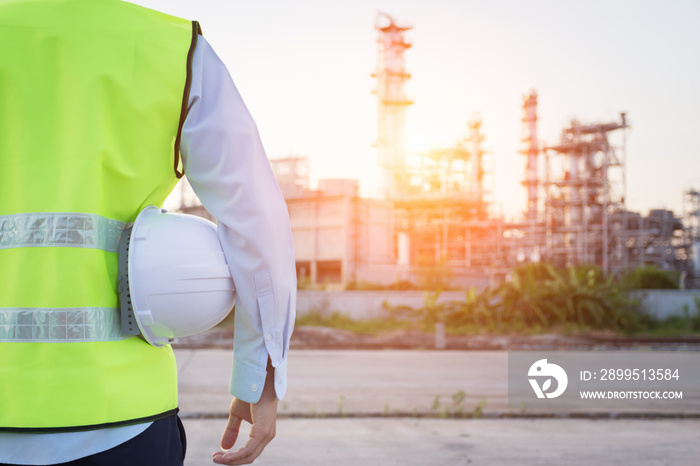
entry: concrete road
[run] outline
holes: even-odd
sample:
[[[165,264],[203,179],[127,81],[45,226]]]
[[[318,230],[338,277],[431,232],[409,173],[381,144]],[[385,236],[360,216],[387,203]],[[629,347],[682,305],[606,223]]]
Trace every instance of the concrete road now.
[[[280,414],[308,416],[331,415],[354,413],[382,415],[389,414],[436,414],[437,410],[460,410],[469,413],[481,406],[485,414],[508,413],[508,353],[503,351],[335,350],[297,350],[290,353],[288,391],[280,406]],[[232,352],[223,350],[175,350],[180,372],[180,406],[185,413],[224,414],[230,401],[227,389],[231,370]],[[649,402],[638,404],[628,411],[670,413],[700,413],[700,379],[694,385],[695,391],[686,390],[686,398],[671,403]],[[670,352],[655,351],[647,353],[646,358],[664,359]],[[681,355],[695,362],[700,356],[698,351]],[[602,403],[601,408],[589,407],[588,412],[606,412]],[[532,413],[547,412],[546,408],[538,410],[528,409]],[[672,357],[677,358],[680,353],[674,352]]]
[[[430,413],[436,397],[440,397],[440,403],[451,403],[451,396],[462,390],[467,394],[463,405],[472,409],[485,398],[488,409],[507,410],[507,353],[499,351],[446,351],[442,352],[389,350],[384,351],[350,350],[298,350],[291,353],[289,359],[288,393],[280,406],[280,413],[287,414],[316,415],[347,413],[393,413],[397,410],[404,413]],[[176,355],[180,372],[180,402],[182,411],[211,413],[218,412],[228,406],[228,390],[232,353],[224,350],[177,350]]]
[[[436,465],[454,466],[459,465],[516,466],[553,465],[579,466],[602,465],[650,465],[696,466],[700,457],[700,420],[506,420],[500,419],[454,420],[398,418],[340,418],[336,419],[279,419],[277,436],[254,464],[259,465],[311,466]],[[188,432],[188,453],[186,466],[212,465],[211,455],[216,448],[225,424],[224,420],[186,420],[184,422]]]
[[[610,420],[560,419],[494,419],[489,417],[507,412],[507,351],[341,351],[299,350],[291,352],[289,362],[289,391],[280,405],[280,414],[303,416],[299,418],[281,418],[278,422],[278,436],[255,464],[304,465],[514,465],[696,465],[700,456],[700,419]],[[216,449],[225,425],[225,419],[198,419],[194,416],[224,416],[231,399],[227,392],[232,355],[228,350],[176,350],[180,375],[181,406],[189,440],[188,466],[211,464],[211,454]],[[436,406],[441,410],[461,408],[467,415],[482,404],[486,419],[438,419],[412,418],[414,414],[436,414]],[[700,413],[698,397],[689,397],[672,406],[671,412]],[[400,417],[362,417],[372,415],[396,415]],[[459,392],[465,393],[464,400],[456,402]],[[662,413],[670,411],[651,407]]]

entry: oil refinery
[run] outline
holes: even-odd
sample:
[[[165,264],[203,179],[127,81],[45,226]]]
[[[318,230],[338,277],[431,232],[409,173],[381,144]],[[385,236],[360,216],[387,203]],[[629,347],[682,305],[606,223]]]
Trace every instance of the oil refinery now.
[[[293,231],[299,281],[311,285],[325,285],[342,288],[353,281],[386,284],[415,280],[418,268],[448,269],[453,286],[481,288],[502,279],[517,265],[532,262],[548,262],[561,267],[594,263],[607,274],[619,275],[638,266],[649,265],[680,272],[686,287],[700,286],[695,276],[700,274],[700,193],[690,190],[685,193],[685,211],[680,215],[665,209],[651,210],[646,215],[626,210],[626,140],[630,125],[624,112],[614,121],[580,121],[574,118],[562,129],[557,143],[545,146],[538,135],[538,93],[533,89],[522,96],[522,184],[526,193],[521,221],[507,221],[494,210],[491,190],[492,164],[483,148],[482,119],[476,112],[465,125],[466,130],[456,145],[412,155],[406,149],[406,118],[412,103],[404,89],[410,78],[405,56],[411,45],[407,37],[408,26],[398,24],[391,16],[378,12],[375,27],[377,35],[377,67],[373,74],[377,101],[376,171],[381,193],[377,198],[361,198],[358,179],[320,179],[316,188],[311,190],[309,158],[294,155],[270,161],[287,204]],[[184,194],[180,211],[204,214],[200,205]]]

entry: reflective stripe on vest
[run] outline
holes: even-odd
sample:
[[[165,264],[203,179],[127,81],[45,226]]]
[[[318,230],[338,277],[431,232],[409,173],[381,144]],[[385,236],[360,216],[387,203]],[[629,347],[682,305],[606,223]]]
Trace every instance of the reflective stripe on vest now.
[[[118,308],[100,307],[82,307],[78,308],[0,308],[0,342],[36,342],[49,343],[103,341],[119,341],[128,337],[121,334],[121,326]],[[0,249],[27,247],[73,247],[98,249],[109,252],[117,252],[120,234],[128,224],[93,214],[69,213],[26,213],[0,216]]]
[[[0,342],[31,342],[44,343],[120,341],[128,337],[122,335],[118,308],[85,308],[63,308],[47,309],[25,308],[0,308]]]
[[[127,224],[119,221],[92,214],[68,213],[27,213],[21,214],[0,216],[0,249],[23,247],[80,247],[100,249],[109,252],[117,252],[119,237]]]

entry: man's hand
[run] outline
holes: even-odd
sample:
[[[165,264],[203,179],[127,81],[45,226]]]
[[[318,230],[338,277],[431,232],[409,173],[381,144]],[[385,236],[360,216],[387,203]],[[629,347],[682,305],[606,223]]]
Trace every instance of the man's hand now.
[[[248,440],[245,445],[236,451],[218,451],[213,454],[213,462],[218,464],[233,465],[251,464],[274,437],[276,432],[277,399],[274,388],[274,369],[268,359],[266,382],[260,400],[254,405],[234,398],[230,406],[228,423],[221,440],[221,446],[223,450],[228,450],[233,447],[238,436],[242,419],[252,424]]]

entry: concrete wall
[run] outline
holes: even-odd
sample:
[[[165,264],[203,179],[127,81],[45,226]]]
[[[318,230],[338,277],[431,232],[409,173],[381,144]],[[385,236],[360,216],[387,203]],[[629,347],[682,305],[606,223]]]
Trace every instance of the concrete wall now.
[[[319,310],[325,313],[330,313],[337,311],[356,319],[363,319],[386,316],[386,312],[383,308],[383,302],[388,302],[391,306],[405,305],[415,308],[423,307],[425,300],[424,292],[420,291],[321,291],[299,290],[297,298],[297,315],[302,315],[312,310]],[[450,291],[441,293],[438,299],[438,303],[446,301],[457,301],[465,299],[465,291]]]
[[[684,316],[684,306],[690,316],[694,315],[698,312],[695,301],[696,298],[700,299],[700,291],[696,290],[640,290],[632,293],[631,297],[639,301],[641,310],[656,318],[663,319],[670,316]]]

